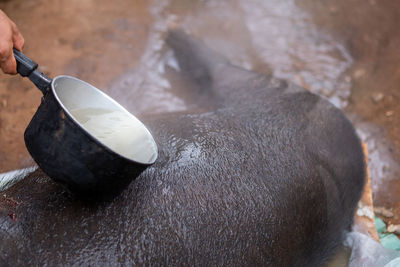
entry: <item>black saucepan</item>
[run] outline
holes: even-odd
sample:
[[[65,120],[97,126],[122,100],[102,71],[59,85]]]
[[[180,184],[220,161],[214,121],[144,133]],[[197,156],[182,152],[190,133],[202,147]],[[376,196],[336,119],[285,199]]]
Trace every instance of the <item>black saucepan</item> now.
[[[51,80],[37,69],[38,65],[20,52],[14,49],[14,54],[17,61],[17,70],[19,74],[30,79],[43,93],[41,104],[28,126],[24,136],[27,149],[40,168],[54,180],[63,184],[76,191],[90,192],[117,190],[139,175],[146,167],[155,162],[158,155],[157,146],[150,132],[140,121],[114,100],[98,89],[85,82],[70,76],[58,76]]]

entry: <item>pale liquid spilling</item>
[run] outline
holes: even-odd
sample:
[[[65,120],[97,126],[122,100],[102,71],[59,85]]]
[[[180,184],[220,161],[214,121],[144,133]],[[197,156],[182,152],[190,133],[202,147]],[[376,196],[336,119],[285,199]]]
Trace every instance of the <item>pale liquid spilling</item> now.
[[[151,136],[144,127],[139,120],[123,112],[116,110],[111,110],[99,108],[85,108],[69,111],[72,115],[81,125],[84,129],[96,138],[102,143],[112,150],[123,156],[141,163],[148,163],[153,162],[157,154],[156,144]]]

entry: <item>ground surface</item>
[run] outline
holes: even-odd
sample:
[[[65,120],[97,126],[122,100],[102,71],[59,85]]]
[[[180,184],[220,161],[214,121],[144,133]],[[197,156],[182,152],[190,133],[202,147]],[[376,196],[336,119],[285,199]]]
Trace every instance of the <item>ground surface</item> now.
[[[185,110],[191,107],[191,102],[173,82],[168,70],[175,66],[171,53],[163,47],[163,39],[169,23],[177,24],[204,40],[237,64],[250,69],[288,79],[328,98],[335,104],[341,107],[355,124],[362,139],[367,143],[369,150],[372,185],[375,206],[381,206],[392,210],[395,216],[385,220],[389,223],[400,223],[400,174],[399,170],[400,154],[400,89],[400,37],[398,23],[400,15],[400,2],[389,0],[338,0],[334,1],[290,0],[259,0],[205,1],[163,0],[157,1],[135,0],[97,1],[59,0],[52,1],[38,0],[0,0],[0,6],[18,25],[26,40],[24,52],[38,62],[42,71],[53,77],[62,74],[72,75],[87,81],[109,93],[135,114]],[[34,165],[24,145],[23,132],[40,103],[41,93],[31,85],[29,81],[18,76],[13,77],[0,74],[0,173]]]

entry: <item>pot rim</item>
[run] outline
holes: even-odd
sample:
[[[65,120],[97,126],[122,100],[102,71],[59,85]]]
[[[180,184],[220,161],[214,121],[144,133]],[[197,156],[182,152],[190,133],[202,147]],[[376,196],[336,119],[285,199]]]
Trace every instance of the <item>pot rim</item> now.
[[[132,114],[125,108],[115,100],[105,93],[99,89],[92,85],[84,81],[74,77],[66,75],[60,75],[53,78],[51,82],[51,91],[56,100],[60,106],[67,115],[72,121],[76,125],[92,140],[96,143],[104,148],[109,152],[125,159],[136,164],[145,165],[145,166],[153,164],[157,160],[158,156],[158,147],[155,141],[153,136],[146,126],[135,116]],[[65,106],[58,96],[54,85],[57,80],[62,78],[65,79],[65,78],[74,80],[78,82],[82,83],[87,86],[94,90],[109,101],[115,104],[119,109],[133,117],[138,120],[142,127],[144,127],[145,132],[150,136],[153,143],[155,147],[155,156],[153,161],[149,162],[141,162],[127,157],[110,148],[99,140],[93,135],[84,128],[74,117]]]

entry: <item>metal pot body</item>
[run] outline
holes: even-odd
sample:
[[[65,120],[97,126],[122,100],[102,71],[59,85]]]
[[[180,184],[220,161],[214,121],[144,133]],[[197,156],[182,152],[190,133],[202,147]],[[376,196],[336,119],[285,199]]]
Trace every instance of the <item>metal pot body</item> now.
[[[82,127],[71,114],[60,99],[60,89],[56,88],[72,82],[71,92],[65,94],[71,94],[73,99],[67,98],[74,105],[113,105],[122,108],[114,101],[96,88],[77,79],[66,76],[58,76],[53,80],[51,88],[43,98],[40,106],[26,129],[24,137],[27,149],[40,168],[54,180],[66,185],[75,191],[108,191],[119,190],[140,174],[148,165],[154,162],[155,158],[145,162],[136,162],[121,155],[104,145]]]

